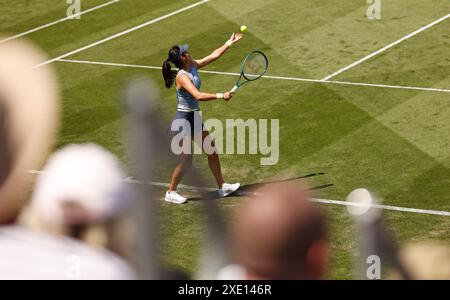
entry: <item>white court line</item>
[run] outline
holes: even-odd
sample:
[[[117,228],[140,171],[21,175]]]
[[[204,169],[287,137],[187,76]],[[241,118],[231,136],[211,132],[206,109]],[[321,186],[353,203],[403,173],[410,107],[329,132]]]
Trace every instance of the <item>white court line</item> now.
[[[333,81],[329,81],[314,79],[301,78],[264,75],[263,78],[278,80],[300,81],[305,82],[310,82],[328,84],[348,85],[357,86],[361,86],[374,87],[396,89],[414,90],[434,92],[439,92],[450,93],[450,89],[431,88],[421,87],[401,86],[393,85],[377,84],[363,83],[353,82]],[[90,61],[80,60],[58,59],[59,62],[74,63],[83,64],[98,65],[118,67],[136,68],[147,69],[160,70],[162,67],[155,66],[151,66],[131,64],[111,63],[106,62]],[[214,71],[200,70],[198,71],[202,73],[223,75],[232,76],[240,76],[240,73],[224,72]]]
[[[383,52],[391,48],[412,37],[418,34],[419,33],[424,31],[441,22],[442,22],[450,17],[450,14],[440,18],[425,26],[409,34],[390,44],[376,51],[357,61],[331,74],[323,78],[322,80],[326,81],[362,63]]]
[[[370,205],[370,207],[387,210],[406,212],[421,214],[435,215],[444,216],[450,216],[450,212],[446,211],[441,211],[421,209],[401,207],[386,205]],[[333,204],[345,206],[366,206],[362,204],[336,200],[322,199],[311,199],[311,201],[319,203],[329,204]],[[135,184],[144,184],[154,186],[165,187],[169,187],[169,183],[153,182],[143,183],[130,177],[123,179],[123,181]],[[179,184],[179,188],[186,189],[195,190],[214,191],[218,190],[216,188],[198,187]],[[31,170],[27,173],[34,174],[40,175],[46,173],[42,171]],[[248,193],[248,195],[252,195],[254,193]]]
[[[450,216],[450,212],[446,211],[441,211],[421,209],[401,207],[386,205],[370,205],[370,207],[372,207],[380,209],[397,211],[404,212],[409,212],[413,213],[424,214],[444,216]],[[319,203],[329,204],[333,204],[347,206],[368,206],[363,204],[344,201],[335,200],[321,199],[311,199],[311,201]]]
[[[83,51],[104,43],[132,32],[160,21],[185,11],[206,3],[211,0],[202,0],[200,1],[165,15],[149,21],[129,29],[116,34],[88,45],[59,56],[41,63],[33,67],[35,68],[49,64],[61,59]]]
[[[0,44],[9,41],[29,34],[49,27],[68,20],[71,20],[77,17],[82,15],[99,9],[110,5],[120,1],[121,0],[113,0],[94,7],[81,12],[55,21],[41,26],[22,33],[12,36],[0,41]]]

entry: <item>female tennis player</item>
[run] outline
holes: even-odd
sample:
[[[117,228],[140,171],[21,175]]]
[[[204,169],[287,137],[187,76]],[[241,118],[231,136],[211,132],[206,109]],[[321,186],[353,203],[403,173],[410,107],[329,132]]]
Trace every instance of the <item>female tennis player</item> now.
[[[224,182],[218,155],[208,131],[203,126],[199,112],[199,102],[220,99],[228,101],[232,98],[232,93],[228,92],[222,93],[210,93],[200,92],[201,81],[198,73],[198,69],[202,68],[219,59],[231,46],[242,38],[242,34],[237,34],[233,33],[230,39],[222,46],[214,51],[210,55],[198,60],[193,59],[188,50],[188,45],[176,46],[172,47],[168,53],[168,57],[163,64],[162,71],[166,87],[170,88],[175,82],[178,105],[177,112],[174,121],[181,121],[190,125],[191,132],[186,133],[182,141],[192,149],[192,138],[195,141],[202,141],[201,149],[203,149],[202,145],[208,144],[214,147],[213,151],[207,151],[209,167],[214,176],[218,186],[218,192],[220,197],[226,197],[235,191],[240,187],[240,183],[230,184]],[[178,204],[186,203],[187,199],[176,192],[177,187],[183,176],[192,163],[192,151],[186,151],[180,154],[180,160],[173,173],[170,185],[165,197],[166,201]],[[177,71],[171,69],[171,63],[175,65],[178,69]],[[199,122],[200,126],[196,126]]]

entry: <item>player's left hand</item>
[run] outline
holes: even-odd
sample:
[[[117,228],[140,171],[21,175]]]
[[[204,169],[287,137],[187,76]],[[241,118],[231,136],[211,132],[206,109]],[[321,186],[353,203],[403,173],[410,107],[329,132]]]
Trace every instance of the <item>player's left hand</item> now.
[[[233,43],[235,43],[239,41],[243,36],[241,33],[233,33],[230,38],[230,41]]]

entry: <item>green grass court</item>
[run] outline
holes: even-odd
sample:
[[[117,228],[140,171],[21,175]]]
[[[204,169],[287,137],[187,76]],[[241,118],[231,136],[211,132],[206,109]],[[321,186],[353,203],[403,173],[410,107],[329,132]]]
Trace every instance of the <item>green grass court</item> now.
[[[332,183],[332,187],[317,191],[317,198],[343,200],[354,188],[365,187],[377,193],[385,205],[450,212],[450,22],[449,18],[340,74],[330,80],[373,84],[442,89],[438,91],[264,78],[241,89],[231,102],[213,101],[201,104],[204,118],[231,119],[280,119],[280,160],[275,166],[259,166],[260,155],[222,155],[221,162],[226,180],[250,184],[272,178],[288,178],[316,172],[327,173],[307,180],[311,186]],[[222,72],[239,72],[241,60],[249,51],[259,49],[266,53],[270,63],[268,75],[320,80],[389,44],[450,13],[449,0],[382,0],[382,20],[369,20],[366,15],[367,1],[297,0],[211,0],[205,3],[69,56],[64,59],[160,67],[171,45],[189,43],[193,57],[205,56],[225,42],[233,31],[237,32],[242,24],[249,26],[249,32],[223,58],[205,69]],[[63,95],[63,122],[58,147],[71,143],[97,142],[126,160],[125,147],[122,141],[122,115],[119,94],[127,79],[143,75],[153,78],[161,87],[161,113],[168,122],[176,112],[175,90],[165,90],[160,70],[56,61],[52,64],[57,70]],[[50,58],[55,58],[196,3],[196,0],[121,0],[83,15],[80,20],[69,20],[26,35],[47,52]],[[192,273],[198,258],[203,234],[200,202],[194,201],[182,206],[162,203],[163,255],[168,263]],[[0,0],[0,32],[18,34],[65,17],[66,1],[49,0],[35,1],[18,0],[13,2]],[[328,216],[333,250],[329,278],[344,279],[353,277],[353,256],[357,249],[356,231],[344,205],[321,204]],[[450,216],[385,210],[386,219],[400,243],[435,240],[450,244]],[[202,90],[212,92],[225,91],[233,86],[237,78],[218,74],[202,74]],[[230,213],[241,198],[234,197],[219,201],[225,214]],[[159,165],[158,170],[159,181],[168,183],[173,166]],[[204,169],[210,184],[214,187],[205,156],[195,158],[195,165]],[[109,0],[81,0],[83,10],[103,4]]]

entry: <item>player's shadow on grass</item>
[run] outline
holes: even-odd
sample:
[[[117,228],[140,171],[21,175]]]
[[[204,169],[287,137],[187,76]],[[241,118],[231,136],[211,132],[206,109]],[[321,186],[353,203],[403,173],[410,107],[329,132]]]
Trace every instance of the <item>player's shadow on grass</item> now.
[[[255,183],[251,184],[243,185],[236,191],[228,196],[229,197],[255,196],[256,195],[254,191],[263,186],[269,184],[279,183],[292,181],[316,176],[320,175],[324,175],[324,173],[312,173],[305,175],[296,177],[282,180],[270,181]],[[217,191],[210,191],[206,192],[202,192],[201,196],[194,197],[187,199],[190,201],[213,200],[217,200],[220,199]],[[325,184],[323,185],[315,186],[308,189],[309,190],[317,190],[327,188],[332,186],[335,184]]]

